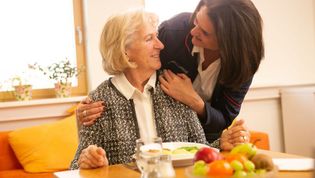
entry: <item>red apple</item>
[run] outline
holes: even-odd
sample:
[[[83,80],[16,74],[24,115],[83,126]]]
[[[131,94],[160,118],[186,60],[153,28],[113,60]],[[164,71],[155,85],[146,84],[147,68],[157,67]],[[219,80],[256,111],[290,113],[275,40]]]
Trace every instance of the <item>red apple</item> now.
[[[202,147],[204,148],[200,148],[195,154],[194,158],[194,162],[199,161],[197,160],[202,160],[207,163],[211,163],[213,161],[217,160],[221,160],[222,158],[221,154],[217,151],[214,149],[206,147]]]

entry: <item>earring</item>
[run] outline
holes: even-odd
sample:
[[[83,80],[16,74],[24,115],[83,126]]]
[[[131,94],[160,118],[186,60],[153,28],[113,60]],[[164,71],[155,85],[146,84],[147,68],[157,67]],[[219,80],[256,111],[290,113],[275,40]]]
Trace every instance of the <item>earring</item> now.
[[[128,61],[128,62],[132,62],[126,52],[125,51],[125,55]]]

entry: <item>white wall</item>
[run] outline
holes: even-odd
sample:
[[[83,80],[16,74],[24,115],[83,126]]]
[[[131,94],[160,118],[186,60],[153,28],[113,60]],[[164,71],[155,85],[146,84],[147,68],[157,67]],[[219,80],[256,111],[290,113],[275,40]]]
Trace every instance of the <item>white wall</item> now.
[[[315,63],[315,4],[314,0],[253,0],[253,1],[260,12],[264,21],[264,25],[265,57],[259,70],[254,79],[252,86],[256,87],[265,86],[271,86],[305,84],[315,83],[315,77],[314,73]]]

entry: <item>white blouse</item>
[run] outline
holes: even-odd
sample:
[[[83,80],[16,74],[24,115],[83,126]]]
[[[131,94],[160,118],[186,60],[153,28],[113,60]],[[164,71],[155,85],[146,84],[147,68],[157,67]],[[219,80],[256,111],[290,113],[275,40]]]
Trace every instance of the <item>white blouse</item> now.
[[[136,88],[132,86],[123,73],[118,75],[115,75],[111,80],[113,84],[118,90],[120,92],[129,100],[129,99],[133,99],[133,100],[135,107],[136,115],[140,133],[140,137],[145,140],[149,138],[152,138],[157,136],[156,128],[153,117],[154,116],[153,111],[153,106],[151,94],[149,90],[149,89],[153,88],[155,91],[156,75],[156,71],[150,78],[146,85],[145,85],[143,93]]]
[[[221,65],[221,61],[222,60],[218,59],[212,63],[204,70],[202,70],[202,64],[205,60],[204,54],[204,50],[205,49],[194,46],[193,49],[192,53],[199,53],[198,66],[198,74],[194,81],[193,82],[193,86],[196,91],[200,96],[202,98],[207,101],[211,99],[215,85],[216,85],[217,79],[220,71]]]

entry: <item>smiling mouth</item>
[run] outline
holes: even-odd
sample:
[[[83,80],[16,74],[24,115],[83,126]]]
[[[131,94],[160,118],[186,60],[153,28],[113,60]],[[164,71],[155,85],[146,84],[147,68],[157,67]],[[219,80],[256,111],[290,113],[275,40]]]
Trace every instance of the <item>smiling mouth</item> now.
[[[160,58],[160,54],[155,54],[150,57],[156,58]]]
[[[193,39],[200,41],[202,40],[198,37],[196,36],[195,36],[193,36]]]

